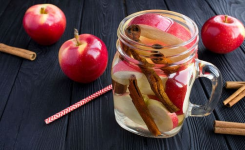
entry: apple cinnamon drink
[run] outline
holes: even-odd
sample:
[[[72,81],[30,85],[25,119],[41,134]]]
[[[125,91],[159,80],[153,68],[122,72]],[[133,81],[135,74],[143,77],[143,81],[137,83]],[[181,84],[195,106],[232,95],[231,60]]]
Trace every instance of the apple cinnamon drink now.
[[[133,14],[125,18],[120,24],[118,30],[117,52],[114,57],[111,73],[113,85],[113,93],[115,114],[116,120],[120,126],[129,131],[143,136],[150,137],[164,138],[174,136],[181,128],[185,119],[189,115],[194,115],[192,112],[193,105],[190,105],[189,98],[192,85],[199,72],[197,68],[201,64],[197,58],[198,36],[198,32],[195,23],[185,16],[174,12],[164,11],[153,11],[145,11]]]

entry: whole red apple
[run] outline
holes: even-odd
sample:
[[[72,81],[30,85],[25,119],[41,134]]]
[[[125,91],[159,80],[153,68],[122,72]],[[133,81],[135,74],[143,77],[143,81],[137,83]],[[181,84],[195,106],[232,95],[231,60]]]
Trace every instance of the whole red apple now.
[[[62,70],[69,78],[77,82],[84,83],[88,83],[93,81],[103,74],[107,66],[108,58],[108,54],[107,49],[103,41],[97,37],[93,35],[89,34],[84,34],[78,35],[78,33],[75,33],[75,38],[69,40],[64,43],[61,47],[59,51],[59,63]]]
[[[225,15],[216,15],[207,20],[203,26],[201,31],[201,35],[204,46],[211,51],[217,53],[223,54],[228,53],[238,48],[243,42],[245,34],[245,32],[243,24],[237,19],[233,17]]]
[[[154,27],[171,34],[185,41],[189,39],[190,39],[190,32],[183,27],[183,26],[171,19],[163,16],[159,14],[153,13],[147,13],[149,14],[144,14],[136,17],[131,20],[129,24],[130,25],[135,24],[139,24],[148,25]]]
[[[33,40],[42,45],[49,45],[53,44],[58,41],[64,32],[66,27],[66,18],[64,14],[57,6],[50,4],[36,4],[38,5],[31,6],[26,12],[23,19],[23,24],[24,28],[27,33]]]

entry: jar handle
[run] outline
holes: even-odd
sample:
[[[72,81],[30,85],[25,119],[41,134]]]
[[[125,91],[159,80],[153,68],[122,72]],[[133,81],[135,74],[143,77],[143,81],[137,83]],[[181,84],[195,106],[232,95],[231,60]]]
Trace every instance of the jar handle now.
[[[222,81],[222,77],[220,72],[213,64],[197,59],[195,61],[195,67],[197,75],[197,78],[202,77],[209,78],[207,79],[211,80],[212,86],[212,90],[211,95],[208,102],[204,105],[198,105],[190,103],[188,113],[189,116],[198,116],[196,117],[206,116],[210,114],[213,111],[219,100],[222,92],[222,85],[223,87]]]

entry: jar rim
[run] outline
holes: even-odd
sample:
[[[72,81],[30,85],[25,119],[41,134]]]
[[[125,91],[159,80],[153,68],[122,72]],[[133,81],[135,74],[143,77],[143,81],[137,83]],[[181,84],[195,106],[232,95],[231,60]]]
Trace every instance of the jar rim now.
[[[193,32],[194,32],[188,40],[178,44],[174,44],[165,46],[162,46],[163,50],[165,48],[172,49],[183,46],[187,45],[194,41],[198,35],[198,28],[196,24],[193,20],[186,16],[177,12],[166,10],[159,10],[155,9],[157,10],[146,10],[134,13],[126,17],[120,22],[117,33],[118,34],[118,38],[121,40],[122,38],[127,40],[129,42],[138,45],[148,48],[149,48],[148,50],[152,49],[153,50],[157,50],[152,48],[152,45],[149,45],[137,42],[131,39],[127,36],[125,35],[124,24],[129,20],[135,17],[145,14],[155,13],[156,14],[166,14],[173,15],[180,18],[184,19],[186,22],[190,23],[193,27]]]

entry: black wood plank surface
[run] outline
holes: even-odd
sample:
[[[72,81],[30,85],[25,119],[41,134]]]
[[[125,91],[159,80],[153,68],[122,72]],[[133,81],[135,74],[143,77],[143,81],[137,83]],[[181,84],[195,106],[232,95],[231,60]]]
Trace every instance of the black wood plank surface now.
[[[245,59],[244,55],[245,49],[244,41],[240,48],[239,48],[232,52],[223,56],[222,55],[222,59],[216,59],[216,62],[220,64],[220,66],[224,80],[225,81],[244,81],[245,79],[245,67],[244,69],[245,63]],[[232,0],[228,1],[220,0],[215,3],[210,0],[206,0],[215,13],[216,14],[224,14],[232,16],[238,19],[244,24],[245,24],[245,2],[243,1],[236,0]],[[245,122],[245,115],[244,117],[245,111],[244,109],[245,105],[245,101],[244,103],[245,98],[244,98],[236,104],[231,108],[225,107],[224,107],[221,102],[218,108],[217,106],[217,118],[220,120],[236,122]],[[225,137],[229,146],[233,149],[241,149],[245,146],[243,141],[245,140],[243,139],[238,136],[226,135]],[[222,101],[229,97],[231,94],[235,92],[235,90],[231,90],[223,88],[223,94],[221,99]]]
[[[84,106],[80,109],[76,110],[74,113],[70,114],[67,138],[69,141],[67,142],[66,149],[116,149],[119,147],[117,145],[121,143],[120,138],[117,132],[122,132],[120,127],[116,123],[114,115],[113,101],[111,91],[101,96],[94,101]],[[85,1],[82,12],[81,23],[79,26],[80,33],[87,33],[92,34],[102,39],[106,44],[109,55],[108,66],[103,75],[95,81],[91,83],[87,84],[82,84],[74,83],[72,87],[72,93],[71,102],[75,103],[79,100],[84,98],[99,90],[108,85],[111,84],[111,78],[110,71],[112,60],[116,51],[117,28],[120,22],[124,17],[124,10],[122,1],[107,0],[96,1],[98,0],[91,0],[89,1]]]
[[[18,71],[15,81],[8,99],[8,101],[1,119],[0,133],[0,142],[3,149],[16,149],[20,148],[25,149],[65,149],[65,143],[67,123],[67,116],[54,123],[54,125],[50,126],[45,125],[44,119],[66,107],[70,105],[71,89],[72,82],[62,73],[58,63],[58,52],[59,48],[63,42],[73,37],[73,30],[80,22],[79,16],[76,14],[81,14],[83,1],[76,2],[74,1],[50,2],[47,3],[53,3],[63,10],[67,18],[67,27],[65,33],[59,41],[53,45],[49,46],[41,46],[32,41],[27,48],[36,52],[37,54],[37,58],[34,62],[26,61],[22,62],[20,69],[13,67],[16,65],[10,66],[10,64],[5,65],[12,69]],[[22,20],[24,13],[33,3],[28,4],[20,15],[18,11],[18,17],[12,17],[19,19],[19,22],[15,22],[17,27],[22,28]],[[15,6],[12,2],[11,4],[17,8],[22,5],[18,2]],[[17,28],[12,28],[12,30],[18,31]],[[26,40],[19,39],[20,43]],[[15,11],[13,10],[8,12],[10,13]],[[34,2],[36,4],[41,2]]]
[[[245,122],[244,111],[245,104],[243,100],[231,108],[224,107],[222,101],[235,91],[224,89],[221,99],[214,113],[206,117],[190,117],[185,120],[182,130],[176,136],[166,139],[161,139],[147,138],[136,135],[124,130],[116,123],[114,113],[112,91],[101,96],[71,113],[48,125],[44,124],[44,119],[90,95],[108,85],[111,84],[111,77],[110,73],[112,60],[116,51],[117,29],[121,20],[128,15],[138,11],[152,9],[162,9],[174,11],[181,13],[189,17],[195,21],[200,31],[202,26],[207,19],[217,14],[227,14],[235,17],[245,23],[245,3],[241,0],[205,0],[201,1],[195,0],[186,0],[182,1],[176,0],[143,0],[139,1],[135,0],[79,0],[75,1],[61,0],[29,0],[24,2],[16,0],[0,0],[0,43],[4,43],[10,45],[31,50],[37,52],[37,58],[34,62],[6,54],[0,52],[0,150],[4,150],[21,149],[25,150],[48,149],[70,150],[81,149],[85,150],[96,149],[149,150],[161,150],[165,149],[176,150],[217,149],[223,150],[228,149],[245,149],[245,147],[242,136],[226,135],[213,134],[213,123],[215,119],[230,121]],[[92,83],[86,84],[77,83],[68,79],[60,69],[58,61],[58,52],[61,45],[67,40],[73,38],[73,33],[74,28],[78,29],[80,33],[90,33],[102,39],[105,43],[107,47],[109,55],[108,67],[102,76]],[[67,21],[67,26],[64,34],[58,42],[49,46],[41,46],[34,42],[25,32],[22,26],[22,21],[25,11],[31,6],[39,3],[51,3],[59,7],[65,13]],[[224,55],[215,54],[207,50],[202,43],[200,37],[199,46],[199,58],[203,60],[211,62],[219,68],[223,76],[223,81],[234,80],[245,80],[244,58],[245,44],[244,44],[234,52]],[[211,87],[208,79],[198,79],[195,83],[190,97],[191,103],[203,104],[207,101],[210,95]]]
[[[1,19],[0,28],[0,42],[3,43],[14,46],[17,46],[22,48],[26,48],[30,39],[24,32],[21,25],[22,21],[22,17],[20,17],[20,14],[24,14],[28,6],[22,5],[21,4],[21,2],[12,2],[10,5],[10,2],[6,1],[1,4],[0,6],[0,21]],[[0,93],[1,100],[0,103],[0,120],[6,106],[7,105],[7,101],[18,72],[23,60],[14,56],[8,55],[9,54],[0,53],[0,67],[2,71],[0,73],[1,78],[0,85],[1,88]],[[17,13],[10,13],[14,11],[19,12]],[[19,5],[21,5],[21,7],[16,7]],[[8,36],[8,35],[12,35],[13,36]],[[22,41],[24,42],[19,42]]]

